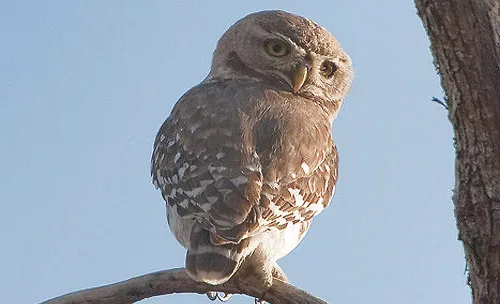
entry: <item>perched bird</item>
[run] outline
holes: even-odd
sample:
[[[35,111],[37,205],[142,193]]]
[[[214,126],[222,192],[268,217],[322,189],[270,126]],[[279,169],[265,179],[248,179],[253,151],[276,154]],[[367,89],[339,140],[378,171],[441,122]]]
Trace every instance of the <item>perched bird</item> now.
[[[256,277],[264,288],[270,288],[274,277],[285,281],[287,276],[275,262],[297,246],[309,228],[313,218],[329,205],[336,184],[338,163],[337,150],[331,135],[333,121],[349,88],[353,73],[350,59],[333,36],[324,28],[305,18],[282,11],[263,11],[248,15],[230,27],[218,42],[209,74],[202,82],[185,93],[176,104],[156,136],[152,158],[152,175],[154,184],[160,189],[166,202],[168,224],[176,238],[187,250],[185,262],[186,271],[192,279],[214,285],[224,283],[235,275]]]

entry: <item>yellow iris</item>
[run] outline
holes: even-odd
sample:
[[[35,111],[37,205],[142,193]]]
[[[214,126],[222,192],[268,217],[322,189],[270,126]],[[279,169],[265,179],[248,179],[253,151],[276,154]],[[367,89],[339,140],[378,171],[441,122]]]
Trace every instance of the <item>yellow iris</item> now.
[[[288,44],[284,41],[279,39],[268,39],[264,44],[265,49],[267,53],[271,56],[276,57],[282,57],[288,54],[289,52],[289,48]]]

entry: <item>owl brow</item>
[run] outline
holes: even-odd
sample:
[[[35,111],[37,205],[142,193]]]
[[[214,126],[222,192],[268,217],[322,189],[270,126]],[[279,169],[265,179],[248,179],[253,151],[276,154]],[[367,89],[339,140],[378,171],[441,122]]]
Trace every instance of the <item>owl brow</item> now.
[[[285,41],[291,45],[292,45],[297,49],[304,49],[301,47],[291,39],[288,37],[280,33],[274,32],[268,32],[270,33],[276,36],[277,36]]]
[[[293,47],[293,51],[294,50],[300,54],[313,54],[318,57],[320,56],[324,56],[323,57],[326,55],[319,54],[311,50],[307,50],[306,48],[301,46],[294,41],[290,38],[280,33],[268,31],[266,30],[267,32],[280,38],[287,42],[289,45]]]

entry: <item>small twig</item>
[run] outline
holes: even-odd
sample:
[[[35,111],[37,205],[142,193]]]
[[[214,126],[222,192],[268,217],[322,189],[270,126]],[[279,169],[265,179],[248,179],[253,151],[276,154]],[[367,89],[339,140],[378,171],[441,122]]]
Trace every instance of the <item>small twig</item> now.
[[[216,291],[233,294],[245,294],[255,298],[259,298],[270,303],[279,304],[283,303],[296,304],[302,303],[319,304],[326,304],[327,302],[315,297],[296,287],[276,279],[274,279],[272,286],[263,296],[257,281],[240,281],[233,279],[221,285],[215,286],[195,281],[189,278],[183,268],[174,269],[159,271],[134,278],[124,281],[102,286],[74,292],[42,302],[41,304],[110,304],[131,303],[155,296],[177,293],[194,293],[205,294],[210,291]]]
[[[432,99],[431,100],[437,103],[442,105],[444,108],[448,110],[448,107],[446,103],[440,99],[436,97],[432,97]]]

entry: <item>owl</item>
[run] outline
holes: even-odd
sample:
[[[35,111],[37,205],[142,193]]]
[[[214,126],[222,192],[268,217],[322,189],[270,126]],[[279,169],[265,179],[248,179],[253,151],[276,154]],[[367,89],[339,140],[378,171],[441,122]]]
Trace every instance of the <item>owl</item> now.
[[[218,41],[208,76],[199,84],[184,94],[176,104],[156,136],[152,158],[152,179],[156,187],[160,189],[166,204],[168,224],[179,243],[187,249],[185,267],[188,275],[194,280],[214,285],[222,284],[234,276],[257,278],[263,288],[270,288],[274,277],[286,281],[286,276],[276,262],[297,246],[308,230],[314,217],[329,205],[335,188],[338,164],[337,150],[332,137],[332,123],[349,88],[353,73],[350,59],[333,36],[324,28],[305,18],[282,11],[263,11],[248,15],[231,26]]]

